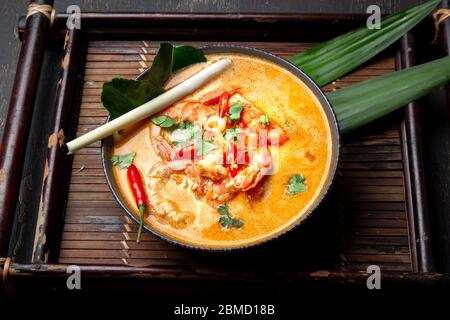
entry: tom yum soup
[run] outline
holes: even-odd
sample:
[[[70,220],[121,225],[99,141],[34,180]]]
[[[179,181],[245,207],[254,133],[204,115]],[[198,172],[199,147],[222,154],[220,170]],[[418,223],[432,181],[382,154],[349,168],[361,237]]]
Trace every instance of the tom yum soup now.
[[[182,244],[198,247],[217,248],[233,248],[259,243],[289,229],[303,219],[321,195],[324,185],[329,179],[332,155],[331,131],[327,116],[313,93],[297,76],[279,65],[268,60],[240,53],[224,54],[208,54],[208,63],[224,58],[232,59],[232,64],[225,72],[189,96],[114,138],[113,159],[113,173],[121,194],[129,208],[134,208],[134,214],[139,217],[135,199],[127,177],[127,170],[120,169],[132,162],[141,174],[147,205],[144,222],[148,228],[163,237]],[[168,88],[186,79],[205,65],[198,64],[175,74],[167,84]]]

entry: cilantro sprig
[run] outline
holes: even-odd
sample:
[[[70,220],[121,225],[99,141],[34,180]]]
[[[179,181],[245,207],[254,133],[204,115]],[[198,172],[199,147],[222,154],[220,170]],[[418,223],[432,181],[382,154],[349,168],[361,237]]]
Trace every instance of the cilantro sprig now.
[[[162,116],[156,116],[151,118],[151,122],[163,128],[169,128],[173,126],[177,123],[177,120],[165,115],[160,115]]]
[[[230,215],[228,205],[226,204],[222,204],[224,205],[219,205],[217,208],[218,213],[222,215],[219,220],[219,222],[221,226],[227,229],[234,227],[239,229],[239,228],[243,227],[244,223],[241,219],[234,218]]]
[[[136,152],[132,152],[124,155],[114,155],[111,159],[112,164],[115,166],[119,166],[121,170],[122,169],[127,169],[132,164],[133,160],[136,155]]]
[[[229,118],[231,120],[235,121],[239,121],[240,119],[241,113],[243,110],[243,102],[239,101],[230,106],[228,110]]]
[[[306,184],[306,180],[304,176],[299,174],[296,174],[291,176],[288,182],[287,193],[293,195],[306,191],[308,188]]]
[[[199,135],[201,130],[200,126],[191,122],[184,120],[178,124],[177,129],[172,132],[171,141],[173,145],[182,148],[191,144],[193,139]]]
[[[174,146],[181,148],[183,148],[193,143],[194,139],[198,139],[196,150],[196,155],[200,156],[208,154],[217,147],[212,141],[208,140],[200,140],[201,136],[201,127],[197,124],[185,120],[179,123],[176,130],[172,132],[171,141]]]

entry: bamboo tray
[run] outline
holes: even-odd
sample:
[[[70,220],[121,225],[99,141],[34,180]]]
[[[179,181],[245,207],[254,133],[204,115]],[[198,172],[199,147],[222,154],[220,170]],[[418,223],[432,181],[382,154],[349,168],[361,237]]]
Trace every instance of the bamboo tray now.
[[[161,40],[201,45],[213,43],[242,44],[287,57],[318,42],[360,25],[364,16],[305,15],[212,15],[132,14],[86,14],[82,15],[82,30],[65,31],[65,15],[57,15],[53,28],[53,45],[43,65],[55,72],[54,109],[36,106],[45,116],[34,115],[30,146],[41,138],[46,142],[35,147],[34,152],[45,156],[28,156],[23,170],[39,177],[22,186],[22,193],[41,189],[40,194],[31,195],[25,206],[23,197],[15,215],[8,255],[8,288],[27,288],[36,283],[51,288],[65,288],[66,265],[80,265],[86,286],[121,289],[132,286],[151,291],[225,291],[241,281],[254,283],[248,290],[256,291],[262,286],[278,285],[290,290],[305,286],[342,284],[364,290],[367,266],[374,264],[380,266],[383,280],[395,285],[435,283],[449,285],[447,276],[433,273],[432,255],[428,241],[429,235],[416,106],[413,102],[406,109],[344,136],[337,181],[331,195],[320,212],[300,228],[279,240],[263,247],[225,256],[192,251],[171,245],[145,233],[141,244],[135,244],[137,227],[119,207],[108,188],[101,165],[100,142],[82,150],[72,157],[65,154],[63,142],[89,131],[105,122],[107,114],[100,101],[101,84],[116,76],[132,78],[148,67]],[[334,90],[414,64],[414,34],[408,34],[395,46],[357,70],[325,87],[325,91]],[[123,281],[135,278],[142,279],[140,283]]]

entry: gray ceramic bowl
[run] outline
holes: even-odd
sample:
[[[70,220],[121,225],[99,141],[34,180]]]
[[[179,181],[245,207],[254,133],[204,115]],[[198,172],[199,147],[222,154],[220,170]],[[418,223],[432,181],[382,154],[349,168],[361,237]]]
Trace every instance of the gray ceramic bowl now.
[[[212,46],[206,46],[201,48],[205,54],[220,53],[239,53],[254,56],[268,60],[276,64],[289,71],[301,80],[311,91],[315,96],[323,109],[329,124],[331,132],[332,146],[332,156],[330,168],[327,178],[319,195],[316,199],[314,203],[305,214],[300,217],[297,222],[271,238],[264,239],[260,242],[236,247],[230,247],[212,248],[200,246],[195,246],[178,241],[160,233],[156,230],[146,225],[144,226],[145,230],[160,238],[173,244],[179,245],[186,248],[213,251],[223,251],[240,250],[251,247],[258,246],[274,239],[302,224],[314,213],[316,212],[325,198],[335,178],[339,154],[340,143],[338,123],[332,108],[324,93],[307,75],[298,68],[289,62],[273,54],[249,47],[224,45],[216,45]],[[139,218],[133,214],[133,210],[126,202],[121,195],[113,174],[111,161],[113,146],[113,139],[110,137],[102,141],[102,161],[105,175],[109,186],[115,198],[128,215],[137,223],[139,223]],[[135,79],[140,79],[141,74]]]

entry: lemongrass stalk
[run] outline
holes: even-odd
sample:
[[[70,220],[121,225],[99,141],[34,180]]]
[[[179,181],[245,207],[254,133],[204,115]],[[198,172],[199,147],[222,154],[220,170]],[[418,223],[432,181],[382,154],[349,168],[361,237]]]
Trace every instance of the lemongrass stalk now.
[[[341,132],[346,132],[361,126],[404,106],[410,102],[415,100],[427,94],[433,89],[450,81],[450,57],[445,57],[420,65],[392,73],[362,82],[343,89],[328,93],[327,96],[336,114]]]
[[[69,154],[75,152],[80,149],[97,141],[105,138],[126,127],[144,119],[162,110],[168,106],[178,101],[193,92],[218,75],[224,71],[231,63],[231,59],[222,59],[210,65],[183,82],[142,105],[111,121],[101,126],[78,138],[67,143]]]

